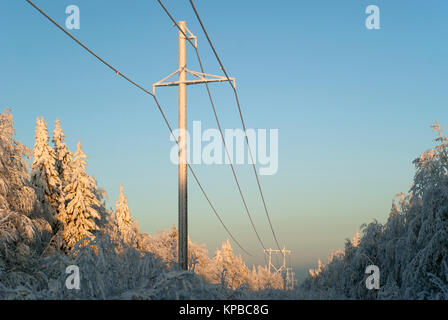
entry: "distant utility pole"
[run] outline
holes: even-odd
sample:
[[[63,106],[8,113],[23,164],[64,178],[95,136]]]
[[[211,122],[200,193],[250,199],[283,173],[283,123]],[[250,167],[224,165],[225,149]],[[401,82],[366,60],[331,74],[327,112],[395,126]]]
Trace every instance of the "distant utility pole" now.
[[[288,290],[292,290],[294,289],[294,285],[296,280],[295,279],[295,272],[292,271],[292,268],[288,267],[290,268],[286,268],[285,285],[285,289]]]
[[[179,134],[178,141],[179,153],[178,176],[178,247],[178,262],[182,269],[188,270],[188,222],[187,185],[187,141],[186,137],[187,123],[187,85],[199,84],[213,82],[219,82],[228,81],[227,77],[213,75],[192,71],[187,69],[187,53],[186,42],[194,39],[194,46],[197,50],[197,39],[187,27],[185,21],[178,21],[179,30],[178,34],[179,40],[179,64],[177,70],[161,80],[153,84],[153,92],[155,95],[155,88],[163,86],[179,86]],[[178,74],[178,81],[172,82],[165,82],[174,75]],[[187,80],[187,74],[190,74],[199,79],[191,80]],[[235,87],[235,78],[230,78],[233,82]]]
[[[268,256],[268,264],[269,275],[273,274],[272,273],[281,275],[283,280],[283,285],[285,290],[292,290],[294,287],[295,278],[294,280],[294,273],[292,270],[291,266],[287,267],[286,258],[287,255],[291,256],[291,250],[286,250],[284,247],[282,250],[274,249],[265,249],[264,251]],[[283,258],[282,265],[277,267],[272,261],[272,253],[277,254],[281,253]]]

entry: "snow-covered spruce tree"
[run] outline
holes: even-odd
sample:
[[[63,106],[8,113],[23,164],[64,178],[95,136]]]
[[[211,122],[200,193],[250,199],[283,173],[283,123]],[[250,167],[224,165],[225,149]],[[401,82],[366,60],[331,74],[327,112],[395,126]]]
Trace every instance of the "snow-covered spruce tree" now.
[[[111,233],[117,231],[112,229],[116,229],[115,224],[115,218],[114,213],[112,209],[106,209],[106,199],[109,197],[105,189],[99,186],[94,192],[94,194],[100,204],[91,206],[99,213],[100,218],[97,224],[103,234],[108,234],[111,238]],[[96,178],[92,176],[95,185],[98,185]]]
[[[127,198],[124,193],[123,185],[120,185],[120,193],[118,201],[116,201],[115,218],[115,222],[118,230],[124,242],[129,245],[135,240],[136,240],[136,236],[138,231],[137,225],[134,221],[131,216],[129,207],[127,203]]]
[[[40,254],[49,238],[52,230],[47,221],[40,216],[35,216],[36,195],[29,182],[29,165],[26,159],[31,155],[31,151],[25,146],[14,139],[13,117],[8,108],[0,116],[0,283],[9,283],[10,279],[18,275],[9,271],[14,270],[22,273],[32,269],[32,257]]]
[[[31,153],[30,149],[14,139],[15,132],[13,126],[13,117],[8,108],[0,116],[0,209],[15,211],[29,216],[33,211],[36,194],[29,184],[29,173],[28,171],[29,165],[26,159],[30,157]]]
[[[61,186],[58,201],[58,208],[56,217],[59,222],[58,230],[56,230],[56,235],[52,238],[51,245],[48,249],[48,254],[54,249],[60,249],[63,245],[63,230],[68,219],[65,211],[66,197],[64,189],[70,180],[72,169],[71,167],[73,158],[73,154],[67,147],[65,140],[65,135],[62,130],[59,118],[55,122],[55,126],[53,132],[53,138],[52,140],[54,147],[55,167],[58,173],[61,182]]]
[[[93,231],[97,229],[96,221],[94,220],[101,218],[93,206],[99,206],[100,203],[94,193],[97,187],[93,178],[86,173],[86,166],[87,164],[85,160],[87,157],[82,150],[81,142],[79,141],[77,145],[77,149],[72,162],[72,170],[71,180],[64,189],[66,203],[65,212],[67,220],[63,222],[64,226],[63,234],[64,246],[65,250],[70,251],[78,241],[86,238],[82,245],[87,244],[88,240],[93,238]]]
[[[359,246],[360,238],[359,232],[358,229],[353,237],[351,242],[354,247],[358,247]]]
[[[53,137],[52,141],[54,145],[55,165],[57,171],[59,175],[63,188],[70,182],[71,170],[71,165],[73,157],[73,153],[69,150],[65,141],[65,135],[62,130],[59,118],[55,122],[55,126],[53,132]]]
[[[56,218],[59,208],[62,184],[56,167],[55,153],[52,147],[48,144],[49,140],[47,125],[43,118],[38,117],[36,121],[35,142],[33,152],[33,160],[31,168],[31,183],[34,188],[42,211],[42,215],[45,217],[52,227],[56,226],[57,221]]]

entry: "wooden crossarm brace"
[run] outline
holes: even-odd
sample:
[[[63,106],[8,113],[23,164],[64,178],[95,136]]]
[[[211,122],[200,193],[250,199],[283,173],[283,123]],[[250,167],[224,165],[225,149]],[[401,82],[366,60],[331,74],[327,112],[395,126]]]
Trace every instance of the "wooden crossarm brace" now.
[[[188,80],[182,83],[184,83],[188,85],[192,85],[205,83],[218,82],[226,82],[228,81],[227,78],[223,78],[225,79],[208,79],[202,80],[204,79],[196,80]],[[157,87],[168,86],[176,86],[180,84],[179,80],[175,82],[162,83],[154,84],[153,86]],[[233,81],[235,80],[231,78],[232,82]]]
[[[164,78],[153,84],[153,94],[155,94],[155,87],[160,86],[164,83],[163,82],[167,80],[168,79],[181,71],[180,69],[179,69],[175,71]]]
[[[188,37],[187,39],[194,39],[195,43],[194,41],[194,46],[197,50],[198,45],[197,38],[197,36],[196,36],[185,26],[187,32],[186,33]]]
[[[228,80],[226,77],[222,76],[207,74],[186,69],[186,72],[200,79],[197,80],[189,80],[182,82],[188,85],[192,85],[205,83],[220,82],[227,82]],[[167,76],[161,80],[153,84],[153,94],[155,94],[155,88],[165,86],[177,86],[181,83],[179,81],[169,82],[164,82],[168,79],[181,71],[180,69],[179,69]],[[236,78],[229,78],[235,88],[236,86]]]
[[[199,78],[205,82],[221,82],[228,81],[227,77],[221,76],[208,74],[200,72],[194,71],[187,69],[186,68],[186,72],[191,74]],[[234,87],[236,87],[236,79],[234,78],[229,78],[232,82]]]

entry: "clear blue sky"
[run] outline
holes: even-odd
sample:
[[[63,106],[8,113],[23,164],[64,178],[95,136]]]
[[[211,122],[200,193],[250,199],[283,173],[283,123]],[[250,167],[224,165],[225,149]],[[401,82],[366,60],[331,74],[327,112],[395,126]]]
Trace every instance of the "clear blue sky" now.
[[[293,261],[296,267],[312,266],[320,256],[324,262],[331,251],[343,247],[344,239],[352,236],[360,225],[375,218],[382,222],[386,221],[394,194],[409,189],[413,173],[412,160],[429,147],[433,136],[429,126],[436,120],[447,127],[448,75],[448,2],[443,0],[419,1],[304,0],[274,1],[215,1],[197,0],[196,4],[230,75],[236,77],[244,114],[249,128],[279,128],[279,170],[276,175],[261,177],[272,219],[281,243],[293,250]],[[0,108],[12,107],[18,139],[32,148],[36,116],[44,116],[52,131],[55,118],[60,118],[70,148],[75,149],[77,140],[81,139],[88,158],[88,170],[109,193],[108,207],[115,206],[120,184],[124,185],[132,214],[138,221],[142,232],[153,233],[177,223],[177,168],[169,161],[170,141],[168,132],[152,100],[99,63],[23,1],[3,0],[0,4]],[[40,0],[35,2],[63,25],[66,19],[65,8],[73,3],[81,9],[81,29],[72,32],[123,72],[148,87],[177,68],[177,32],[156,1]],[[260,255],[255,259],[245,258],[248,263],[263,263],[261,251],[243,209],[228,166],[196,166],[198,174],[225,221],[245,246]],[[190,178],[190,234],[193,240],[206,244],[211,254],[227,236]],[[187,1],[167,0],[166,4],[178,20],[186,20],[190,29],[199,36],[199,47],[207,73],[221,73]],[[274,247],[251,168],[246,165],[237,168],[257,225],[268,247]],[[204,87],[189,87],[188,124],[200,119],[205,127],[216,128]],[[213,91],[224,128],[237,128],[240,124],[230,87],[225,84],[213,84]],[[177,88],[162,88],[157,92],[171,122],[177,123]],[[370,4],[377,4],[381,11],[381,30],[365,29],[365,8]],[[189,69],[199,70],[190,48]]]

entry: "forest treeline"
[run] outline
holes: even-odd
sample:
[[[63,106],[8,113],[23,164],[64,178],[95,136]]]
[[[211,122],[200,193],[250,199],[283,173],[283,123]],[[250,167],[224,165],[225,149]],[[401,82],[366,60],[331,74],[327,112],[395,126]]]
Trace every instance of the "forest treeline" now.
[[[393,201],[389,217],[385,225],[376,221],[364,225],[352,240],[346,240],[345,249],[333,252],[326,265],[321,263],[293,290],[282,290],[284,280],[278,275],[270,275],[266,266],[248,268],[240,255],[235,255],[228,239],[211,257],[204,246],[189,240],[189,271],[180,270],[177,265],[177,231],[175,227],[152,235],[140,232],[131,214],[122,185],[114,210],[107,209],[105,203],[106,193],[86,171],[87,158],[79,141],[74,153],[67,146],[60,121],[56,120],[51,140],[44,118],[38,118],[36,122],[34,146],[32,150],[15,140],[12,114],[9,109],[0,114],[0,299],[271,299],[448,299],[448,138],[444,137],[440,125],[436,123],[432,128],[437,134],[434,147],[424,152],[414,161],[415,169],[414,181],[408,193],[400,193]],[[71,265],[78,265],[82,281],[78,291],[66,287],[66,268]],[[378,266],[380,273],[380,289],[367,290],[365,268],[370,265]]]
[[[355,236],[353,240],[347,240],[344,249],[335,251],[328,260],[326,265],[319,263],[318,268],[310,272],[310,276],[301,285],[302,292],[306,293],[306,298],[333,299],[448,299],[448,138],[444,136],[442,127],[437,122],[430,126],[436,134],[434,147],[425,151],[414,161],[415,173],[413,182],[407,194],[398,193],[393,201],[388,220],[384,225],[376,221],[362,226],[362,237]],[[380,290],[367,290],[365,281],[367,277],[365,270],[368,265],[378,266],[380,273]]]
[[[136,272],[131,272],[133,267],[143,264],[141,268],[152,268],[151,272],[161,277],[174,273],[173,281],[187,277],[219,291],[221,295],[233,295],[235,290],[252,290],[280,289],[284,286],[281,276],[269,274],[267,267],[263,266],[248,268],[240,256],[235,255],[229,240],[225,241],[211,259],[205,247],[189,240],[189,272],[180,271],[177,266],[177,230],[174,226],[153,236],[140,232],[136,221],[132,218],[123,186],[120,186],[120,194],[114,210],[107,209],[105,205],[106,191],[98,187],[96,180],[86,172],[87,157],[79,140],[75,153],[67,147],[60,121],[56,120],[51,140],[45,119],[38,117],[36,123],[34,149],[30,149],[14,139],[13,117],[9,109],[0,115],[0,153],[1,159],[0,182],[0,297],[37,297],[48,297],[48,284],[56,279],[48,279],[49,275],[60,273],[56,278],[60,280],[57,287],[62,291],[51,293],[51,298],[78,297],[90,298],[125,297],[134,289],[126,279],[136,277]],[[81,287],[92,287],[92,292],[76,293],[63,288],[66,268],[69,264],[80,266],[83,281]],[[96,264],[84,265],[83,258],[97,262],[107,257],[115,261],[126,275],[115,274],[110,260],[103,260],[101,268],[92,268]],[[96,280],[99,273],[106,277],[112,277],[104,283],[122,282],[114,288],[101,289],[103,284],[91,284],[89,276]],[[59,261],[58,267],[50,272],[45,269],[53,259]],[[174,290],[169,298],[176,298],[181,292]],[[151,282],[144,290],[149,291],[157,283]],[[185,294],[194,294],[195,290],[185,290]],[[155,277],[149,277],[138,286]],[[214,296],[203,295],[203,299]],[[151,298],[165,298],[161,295]],[[141,269],[139,276],[144,276]]]

